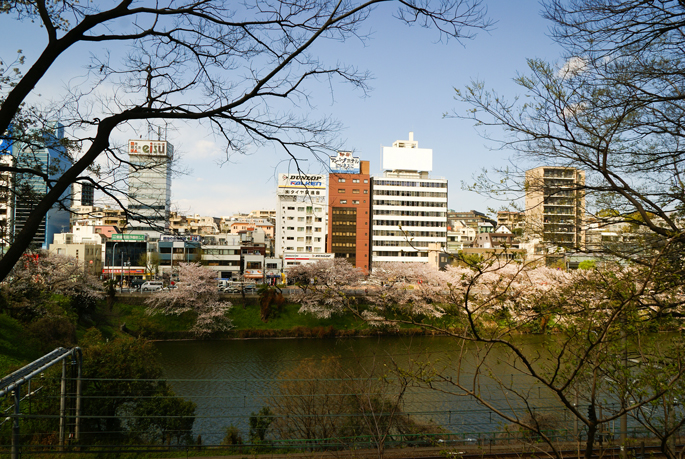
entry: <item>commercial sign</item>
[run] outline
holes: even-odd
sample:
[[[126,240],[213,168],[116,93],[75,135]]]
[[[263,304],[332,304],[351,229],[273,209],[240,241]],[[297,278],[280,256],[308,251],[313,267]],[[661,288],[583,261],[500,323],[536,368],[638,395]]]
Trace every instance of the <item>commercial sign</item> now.
[[[134,242],[145,242],[147,236],[143,234],[127,234],[115,233],[111,235],[111,241]]]
[[[310,175],[288,174],[279,174],[279,188],[297,188],[320,189],[325,189],[326,187],[325,175]]]
[[[161,156],[167,156],[173,153],[173,148],[167,141],[141,140],[137,140],[129,140],[129,155],[138,155]]]
[[[360,158],[356,157],[353,157],[351,152],[338,152],[338,156],[331,156],[329,163],[331,173],[341,173],[360,174]]]
[[[284,253],[284,259],[287,260],[315,261],[322,259],[333,259],[336,254],[330,253]]]

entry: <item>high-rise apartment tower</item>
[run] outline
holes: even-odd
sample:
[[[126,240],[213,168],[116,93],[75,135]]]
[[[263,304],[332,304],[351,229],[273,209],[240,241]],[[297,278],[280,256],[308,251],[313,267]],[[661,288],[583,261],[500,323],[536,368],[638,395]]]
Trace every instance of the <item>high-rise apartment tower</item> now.
[[[585,172],[571,167],[550,167],[537,167],[526,172],[525,219],[525,237],[528,241],[537,240],[541,243],[535,249],[537,253],[543,253],[562,248],[569,250],[580,250],[584,245],[583,217],[585,206],[584,188],[585,182]]]

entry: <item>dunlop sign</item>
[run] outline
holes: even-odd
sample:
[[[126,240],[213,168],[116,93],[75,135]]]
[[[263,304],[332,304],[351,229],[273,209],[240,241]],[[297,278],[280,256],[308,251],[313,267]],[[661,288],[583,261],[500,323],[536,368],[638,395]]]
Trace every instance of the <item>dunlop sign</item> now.
[[[173,147],[165,141],[141,140],[129,140],[129,155],[139,155],[162,156],[168,156],[168,154],[172,153]]]
[[[326,187],[325,175],[310,175],[288,174],[279,174],[279,188],[297,188],[320,189],[325,189]]]

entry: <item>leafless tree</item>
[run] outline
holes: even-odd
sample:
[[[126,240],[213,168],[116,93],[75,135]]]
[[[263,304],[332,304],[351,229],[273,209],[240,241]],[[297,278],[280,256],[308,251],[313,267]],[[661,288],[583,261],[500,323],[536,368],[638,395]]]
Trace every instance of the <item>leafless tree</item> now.
[[[682,72],[685,44],[683,15],[685,8],[681,1],[630,1],[550,0],[544,2],[544,14],[552,23],[553,38],[565,49],[563,64],[555,65],[536,59],[529,60],[529,71],[516,77],[522,96],[509,98],[487,89],[484,82],[478,81],[457,92],[457,98],[471,106],[469,111],[455,113],[457,117],[474,120],[479,126],[503,128],[502,135],[489,137],[500,147],[515,152],[513,164],[499,171],[505,178],[482,175],[474,188],[486,193],[506,194],[513,199],[522,198],[530,184],[526,182],[523,169],[544,166],[574,167],[587,172],[587,180],[579,187],[587,199],[587,209],[601,226],[619,223],[631,225],[637,237],[635,243],[614,247],[615,254],[636,261],[660,255],[666,248],[676,261],[685,241],[685,187],[683,183],[683,124],[685,105],[682,89],[685,83]]]
[[[33,212],[0,263],[0,279],[4,278],[19,258],[45,214],[74,181],[87,181],[116,200],[116,177],[98,177],[103,163],[128,164],[124,155],[110,140],[113,131],[146,122],[154,126],[180,119],[207,124],[225,140],[227,152],[243,152],[248,145],[275,143],[292,156],[294,149],[303,148],[314,151],[335,146],[331,136],[338,125],[332,119],[311,120],[290,114],[288,104],[308,104],[310,82],[316,80],[339,80],[366,91],[367,73],[349,64],[333,63],[314,53],[314,44],[326,40],[367,39],[360,27],[382,0],[352,1],[306,1],[252,0],[238,4],[219,0],[170,0],[162,2],[123,0],[108,3],[71,1],[57,2],[35,1],[2,2],[0,8],[16,21],[38,21],[47,36],[47,44],[34,62],[26,62],[22,54],[13,62],[6,57],[0,71],[0,131],[11,141],[25,142],[27,132],[47,126],[46,120],[59,119],[75,137],[77,146],[68,151],[74,164],[55,176],[36,173],[48,186],[49,191],[37,201]],[[398,0],[396,16],[403,22],[437,29],[443,38],[466,39],[489,24],[480,0]],[[36,101],[35,88],[46,76],[47,72],[73,48],[96,52],[109,45],[129,47],[123,62],[116,62],[108,53],[93,55],[79,83],[44,106]],[[12,166],[1,166],[0,170],[17,172]]]

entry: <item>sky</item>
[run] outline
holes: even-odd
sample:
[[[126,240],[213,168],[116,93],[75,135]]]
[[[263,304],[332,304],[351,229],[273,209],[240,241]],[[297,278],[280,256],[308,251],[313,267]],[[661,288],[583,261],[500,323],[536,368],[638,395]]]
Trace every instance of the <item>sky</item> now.
[[[393,18],[391,4],[375,9],[363,29],[371,33],[371,39],[364,44],[357,40],[323,44],[316,48],[317,52],[371,72],[371,91],[366,95],[344,84],[329,85],[325,82],[310,87],[313,107],[306,109],[310,117],[331,116],[344,126],[339,134],[344,150],[352,151],[363,160],[370,160],[372,174],[381,175],[380,154],[382,146],[390,146],[394,141],[407,139],[410,130],[421,148],[433,149],[433,176],[449,179],[449,208],[462,211],[473,209],[484,212],[489,208],[499,208],[502,204],[461,188],[484,169],[506,165],[513,152],[492,150],[496,145],[487,142],[469,120],[445,117],[445,113],[463,113],[469,108],[453,99],[455,88],[463,88],[475,79],[511,99],[521,92],[511,79],[527,72],[527,58],[540,58],[558,64],[562,51],[548,36],[549,23],[540,16],[541,7],[536,0],[485,0],[490,18],[496,23],[489,32],[479,31],[473,40],[440,42],[437,31],[408,26]],[[232,155],[227,162],[222,142],[209,131],[179,122],[170,130],[168,139],[180,155],[178,169],[185,173],[175,175],[172,181],[172,209],[182,213],[209,216],[223,216],[260,209],[274,209],[276,204],[276,175],[293,169],[285,153],[270,147],[256,149],[248,155]],[[45,41],[44,31],[26,23],[16,23],[7,15],[1,15],[0,22],[6,32],[0,46],[0,58],[6,62],[14,57],[17,49],[22,49],[29,63]],[[54,94],[73,84],[83,49],[64,56],[37,88],[36,94]],[[324,166],[309,154],[299,165],[311,173],[324,173]]]

